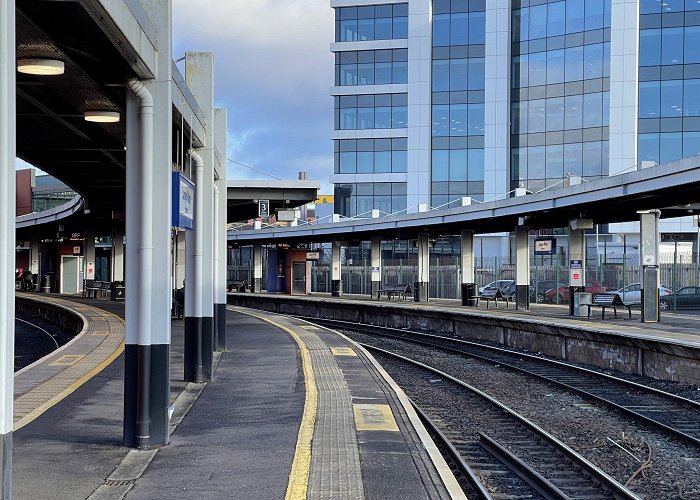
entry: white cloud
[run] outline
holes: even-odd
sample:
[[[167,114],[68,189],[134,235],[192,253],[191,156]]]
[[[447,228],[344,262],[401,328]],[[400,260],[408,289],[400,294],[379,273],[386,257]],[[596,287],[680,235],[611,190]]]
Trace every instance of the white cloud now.
[[[334,31],[333,12],[327,0],[197,0],[174,0],[174,57],[188,51],[213,50],[215,59],[215,102],[229,111],[229,157],[284,178],[295,178],[301,165],[311,164],[318,173],[312,177],[326,180],[332,169],[332,144],[329,137],[332,129],[332,102],[328,89],[333,83],[334,62],[329,47]],[[243,176],[243,167],[233,166],[234,177]]]

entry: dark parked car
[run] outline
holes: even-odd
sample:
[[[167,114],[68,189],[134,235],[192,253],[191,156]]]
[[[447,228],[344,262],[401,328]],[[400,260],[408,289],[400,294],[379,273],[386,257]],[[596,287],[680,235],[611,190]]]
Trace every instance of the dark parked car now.
[[[681,288],[675,292],[664,296],[660,298],[659,304],[660,310],[679,309],[700,309],[700,286],[690,286]]]

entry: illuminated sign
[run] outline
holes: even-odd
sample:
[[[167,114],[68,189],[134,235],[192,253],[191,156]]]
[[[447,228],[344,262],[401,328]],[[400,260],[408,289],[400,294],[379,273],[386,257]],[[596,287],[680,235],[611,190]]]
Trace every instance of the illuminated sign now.
[[[194,207],[195,187],[193,182],[179,172],[172,172],[172,226],[178,228],[186,230],[193,230],[194,226]]]

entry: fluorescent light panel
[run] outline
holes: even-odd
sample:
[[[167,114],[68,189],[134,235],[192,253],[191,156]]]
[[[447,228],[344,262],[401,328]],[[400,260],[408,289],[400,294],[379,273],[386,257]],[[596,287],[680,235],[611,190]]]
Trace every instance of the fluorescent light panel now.
[[[65,70],[65,66],[63,61],[51,59],[19,59],[17,62],[17,71],[26,74],[48,76],[59,75],[63,74]]]
[[[97,123],[115,123],[120,121],[120,116],[119,112],[109,111],[86,111],[84,115],[85,121]]]

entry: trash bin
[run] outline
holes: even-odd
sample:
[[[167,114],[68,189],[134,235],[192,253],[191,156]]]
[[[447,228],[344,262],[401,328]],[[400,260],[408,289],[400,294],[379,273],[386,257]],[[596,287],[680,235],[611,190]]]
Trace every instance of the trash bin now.
[[[113,281],[110,286],[110,301],[125,300],[125,287],[123,281]]]
[[[41,292],[44,293],[50,293],[51,291],[51,276],[47,274],[47,275],[42,276],[41,287]]]
[[[588,315],[588,307],[585,306],[592,304],[592,293],[586,292],[574,292],[574,315],[581,317]]]
[[[476,307],[476,299],[473,297],[476,297],[478,293],[478,283],[462,283],[462,306]]]

